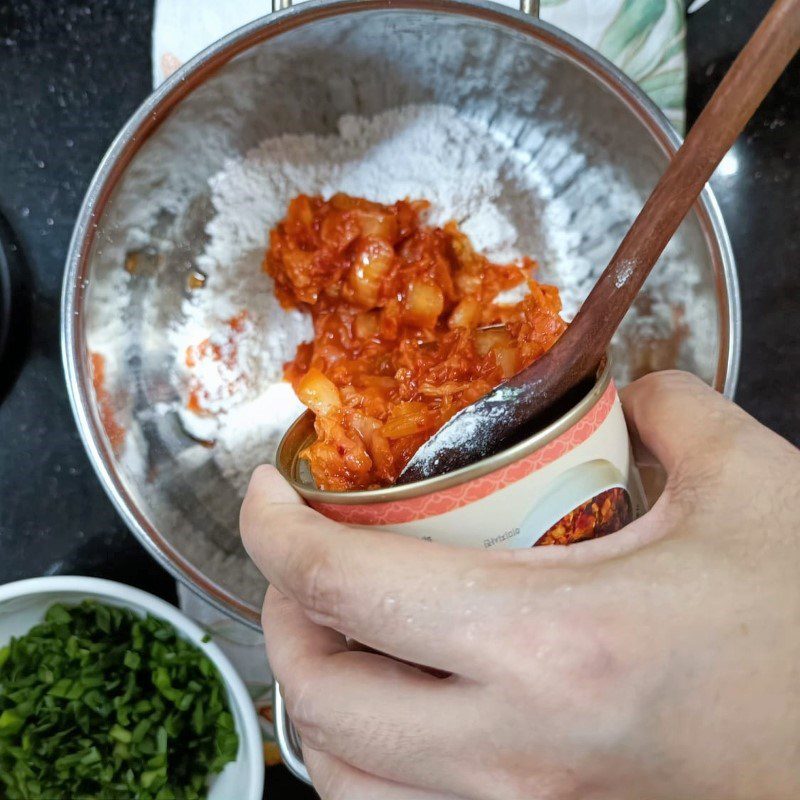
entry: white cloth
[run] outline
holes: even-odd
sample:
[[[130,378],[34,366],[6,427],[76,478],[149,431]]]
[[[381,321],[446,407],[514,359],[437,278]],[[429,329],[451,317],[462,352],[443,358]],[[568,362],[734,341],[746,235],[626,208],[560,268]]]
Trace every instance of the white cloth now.
[[[541,0],[541,18],[569,33],[603,54],[618,66],[643,88],[664,111],[675,127],[682,131],[684,120],[686,70],[685,45],[686,24],[683,0]],[[156,86],[181,65],[222,36],[264,15],[271,6],[270,0],[156,0],[153,34],[153,81]],[[518,8],[518,0],[496,0],[501,5]]]

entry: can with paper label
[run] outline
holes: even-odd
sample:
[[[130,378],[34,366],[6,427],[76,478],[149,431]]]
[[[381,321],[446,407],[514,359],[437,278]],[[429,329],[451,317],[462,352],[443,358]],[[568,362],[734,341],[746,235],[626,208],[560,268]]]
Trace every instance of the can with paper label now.
[[[638,474],[632,460],[628,434],[617,392],[607,363],[576,403],[557,418],[521,442],[489,458],[448,474],[408,485],[353,492],[327,492],[316,489],[299,454],[314,439],[313,414],[304,414],[287,432],[278,450],[277,467],[311,506],[333,520],[353,526],[381,529],[432,541],[461,546],[497,549],[570,544],[616,532],[645,510]]]

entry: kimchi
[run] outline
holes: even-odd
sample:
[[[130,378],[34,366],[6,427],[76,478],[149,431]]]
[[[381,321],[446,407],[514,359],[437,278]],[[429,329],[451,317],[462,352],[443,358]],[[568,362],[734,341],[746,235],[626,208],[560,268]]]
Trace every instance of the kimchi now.
[[[286,216],[271,232],[263,269],[274,279],[275,292],[283,307],[306,309],[314,321],[314,340],[299,346],[295,358],[285,366],[285,374],[302,402],[315,413],[316,440],[302,452],[318,487],[330,491],[364,490],[391,485],[418,448],[456,413],[544,354],[565,330],[558,290],[534,280],[536,264],[527,257],[514,264],[496,264],[476,251],[454,221],[439,228],[425,223],[427,202],[403,200],[388,206],[338,193],[329,199],[300,195],[290,203]]]

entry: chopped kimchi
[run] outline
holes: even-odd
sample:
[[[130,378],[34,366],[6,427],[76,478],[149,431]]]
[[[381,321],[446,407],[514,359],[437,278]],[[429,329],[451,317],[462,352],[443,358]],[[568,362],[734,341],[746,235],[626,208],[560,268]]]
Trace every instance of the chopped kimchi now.
[[[332,491],[372,489],[392,484],[416,450],[453,415],[544,354],[565,330],[557,288],[534,281],[535,262],[527,258],[510,265],[495,264],[476,251],[454,221],[440,228],[424,224],[427,202],[402,200],[390,206],[338,194],[328,200],[302,195],[291,201],[286,217],[272,230],[263,269],[274,279],[276,295],[284,307],[306,309],[314,319],[314,341],[301,345],[284,372],[302,402],[315,413],[316,440],[303,453],[318,487]],[[517,298],[505,302],[502,295],[516,289]]]

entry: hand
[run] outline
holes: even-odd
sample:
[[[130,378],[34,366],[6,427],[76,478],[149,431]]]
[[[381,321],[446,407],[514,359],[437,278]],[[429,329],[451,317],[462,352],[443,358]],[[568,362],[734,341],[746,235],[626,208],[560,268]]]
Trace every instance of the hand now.
[[[646,448],[668,472],[665,492],[649,513],[613,536],[572,546],[493,552],[450,548],[392,534],[348,528],[325,519],[307,507],[272,468],[256,471],[242,510],[241,528],[247,550],[270,582],[262,621],[272,668],[282,684],[289,713],[300,731],[307,765],[323,800],[643,800],[737,800],[800,798],[800,452],[692,377],[675,372],[650,375],[624,390],[623,402],[637,448]],[[348,649],[350,638],[393,657]],[[409,664],[422,664],[452,674],[442,680]]]

